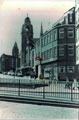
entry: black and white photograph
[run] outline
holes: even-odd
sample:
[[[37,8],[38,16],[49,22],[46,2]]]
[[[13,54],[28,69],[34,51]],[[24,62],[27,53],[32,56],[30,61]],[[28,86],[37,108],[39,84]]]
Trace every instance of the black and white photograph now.
[[[79,120],[79,0],[0,0],[0,120]]]

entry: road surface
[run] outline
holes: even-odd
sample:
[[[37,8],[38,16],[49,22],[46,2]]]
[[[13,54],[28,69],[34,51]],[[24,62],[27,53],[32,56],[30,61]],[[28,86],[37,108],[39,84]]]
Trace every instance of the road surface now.
[[[24,119],[27,120],[32,120],[30,119],[37,120],[56,120],[54,119],[58,120],[56,119],[60,120],[58,119],[67,120],[78,120],[78,109],[71,108],[55,107],[38,105],[24,104],[18,103],[6,102],[0,101],[0,119],[13,119],[17,118],[18,119],[22,118],[22,120]]]

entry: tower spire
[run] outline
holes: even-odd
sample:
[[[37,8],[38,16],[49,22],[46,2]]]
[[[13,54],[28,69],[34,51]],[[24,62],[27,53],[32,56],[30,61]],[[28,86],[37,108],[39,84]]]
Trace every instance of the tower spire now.
[[[42,23],[41,21],[41,25],[40,36],[44,35],[43,34],[43,28]]]
[[[28,18],[28,14],[27,12],[27,16]]]

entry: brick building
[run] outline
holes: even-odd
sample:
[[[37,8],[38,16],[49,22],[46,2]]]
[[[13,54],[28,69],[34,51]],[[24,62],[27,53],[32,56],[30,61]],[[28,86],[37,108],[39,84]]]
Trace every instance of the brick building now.
[[[38,41],[40,46],[39,45],[40,49],[39,54],[40,58],[42,58],[41,65],[41,74],[45,77],[51,77],[55,76],[57,79],[58,77],[59,76],[61,80],[65,80],[67,76],[71,81],[75,76],[76,70],[75,66],[76,62],[75,45],[75,9],[74,7],[72,8],[65,13],[62,18],[61,18],[54,24],[53,24],[52,28],[44,33],[43,34],[40,38],[40,41]],[[41,64],[37,63],[38,68],[37,72],[39,71],[40,65]]]

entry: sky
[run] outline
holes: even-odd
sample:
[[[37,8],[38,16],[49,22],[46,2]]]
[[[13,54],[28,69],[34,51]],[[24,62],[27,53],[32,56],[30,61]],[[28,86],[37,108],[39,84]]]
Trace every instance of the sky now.
[[[75,0],[0,0],[0,55],[2,55],[4,53],[10,55],[12,54],[12,49],[15,42],[16,41],[18,45],[19,51],[21,51],[21,32],[22,26],[24,22],[24,20],[27,16],[27,13],[29,17],[33,26],[34,39],[35,38],[39,38],[40,34],[41,21],[43,26],[43,31],[45,31],[52,27],[52,26],[56,21],[62,17],[64,13],[74,6],[75,6]]]

